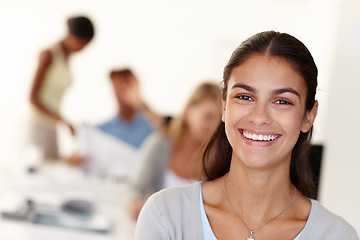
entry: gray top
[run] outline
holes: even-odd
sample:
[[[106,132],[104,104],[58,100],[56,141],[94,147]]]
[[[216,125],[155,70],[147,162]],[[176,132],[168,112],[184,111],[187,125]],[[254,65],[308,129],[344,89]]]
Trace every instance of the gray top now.
[[[190,185],[166,189],[159,192],[150,197],[144,206],[139,216],[135,236],[135,240],[172,239],[170,240],[181,239],[203,239],[202,222],[201,222],[199,201],[200,181]],[[336,240],[340,239],[359,240],[357,235],[355,229],[340,217],[330,212],[322,206],[315,200],[311,200],[312,205],[310,215],[299,239],[324,240]]]
[[[172,147],[172,143],[171,139],[158,132],[154,132],[145,142],[141,150],[140,154],[141,158],[139,159],[137,167],[135,168],[135,172],[130,176],[128,181],[129,189],[129,197],[135,196],[140,198],[147,199],[151,195],[156,192],[164,188],[164,179],[169,160]]]

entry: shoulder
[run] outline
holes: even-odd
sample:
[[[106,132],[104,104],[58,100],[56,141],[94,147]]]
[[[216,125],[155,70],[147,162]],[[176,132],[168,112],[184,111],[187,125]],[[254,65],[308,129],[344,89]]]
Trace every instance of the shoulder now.
[[[180,239],[198,239],[202,238],[199,200],[200,182],[196,182],[189,185],[170,188],[162,190],[152,195],[145,204],[140,213],[137,226],[137,232],[141,232],[149,229],[152,231],[157,228],[159,232],[166,232],[166,235],[172,236],[171,239],[175,236],[181,236]]]
[[[139,110],[136,115],[136,120],[140,122],[142,122],[149,123],[148,118],[147,118],[145,113],[144,110]]]
[[[53,44],[52,44],[48,46],[40,52],[40,57],[51,58],[59,52],[63,51],[62,48],[61,44],[59,43],[55,43]]]
[[[50,64],[51,63],[53,54],[51,50],[50,49],[46,49],[42,51],[41,51],[39,55],[39,59],[40,63],[46,64]]]
[[[315,200],[311,200],[312,204],[315,209],[313,210],[316,210],[315,215],[317,221],[322,222],[320,223],[324,225],[328,224],[327,225],[341,229],[352,231],[353,227],[341,217],[333,213],[320,204],[319,202]]]
[[[163,135],[161,132],[156,131],[152,133],[145,139],[145,140],[141,148],[142,150],[146,152],[151,150],[151,149],[160,154],[164,154],[164,152],[168,152],[170,149],[172,141],[169,137]]]
[[[115,116],[97,125],[98,128],[103,129],[101,128],[106,128],[110,126],[121,125],[121,119],[117,116]]]
[[[160,205],[164,207],[165,208],[172,208],[174,205],[178,208],[183,207],[198,206],[198,204],[194,205],[193,204],[197,200],[199,196],[200,186],[200,182],[196,182],[188,185],[180,186],[164,189],[154,194],[150,197],[151,201]]]
[[[356,233],[354,228],[347,222],[339,216],[331,212],[320,204],[317,200],[311,200],[312,205],[310,214],[306,225],[303,232],[305,239],[309,238],[316,239],[355,239]]]

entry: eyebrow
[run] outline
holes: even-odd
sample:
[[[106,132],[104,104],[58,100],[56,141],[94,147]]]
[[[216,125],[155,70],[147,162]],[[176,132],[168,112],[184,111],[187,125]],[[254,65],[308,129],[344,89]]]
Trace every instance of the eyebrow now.
[[[290,93],[297,95],[299,98],[300,96],[300,95],[295,89],[291,88],[281,88],[283,89],[278,89],[273,91],[274,94],[280,94],[289,92]]]
[[[297,95],[299,98],[300,96],[300,95],[295,89],[291,88],[280,88],[282,89],[277,89],[272,92],[274,93],[272,94],[277,95],[285,93],[291,93]],[[238,88],[242,88],[250,92],[256,93],[256,89],[248,85],[239,83],[235,83],[231,88],[231,89]]]
[[[237,83],[235,84],[231,87],[231,89],[238,88],[242,88],[248,91],[253,92],[255,93],[256,91],[256,89],[248,85]]]

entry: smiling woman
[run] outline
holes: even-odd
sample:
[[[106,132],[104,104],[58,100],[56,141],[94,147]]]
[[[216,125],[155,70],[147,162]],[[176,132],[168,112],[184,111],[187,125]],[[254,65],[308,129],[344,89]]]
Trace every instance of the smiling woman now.
[[[359,239],[352,226],[320,205],[317,201],[312,199],[316,194],[308,159],[313,123],[317,114],[318,103],[315,99],[317,84],[317,68],[311,54],[302,42],[288,34],[270,31],[257,34],[246,40],[235,50],[224,70],[223,85],[223,98],[222,121],[204,150],[203,163],[206,181],[193,184],[186,187],[169,189],[158,193],[149,198],[139,217],[135,239],[249,239]]]
[[[232,161],[241,161],[246,165],[265,168],[281,163],[286,170],[290,162],[291,152],[298,139],[300,130],[305,133],[309,131],[315,118],[317,110],[316,104],[312,110],[305,114],[305,110],[306,86],[300,75],[287,65],[283,59],[260,54],[256,54],[239,66],[234,69],[228,83],[229,86],[223,109],[223,122],[225,122],[225,131],[231,146],[233,146],[233,152]],[[264,140],[264,136],[267,138],[274,136],[272,141]],[[257,139],[253,139],[255,135]]]

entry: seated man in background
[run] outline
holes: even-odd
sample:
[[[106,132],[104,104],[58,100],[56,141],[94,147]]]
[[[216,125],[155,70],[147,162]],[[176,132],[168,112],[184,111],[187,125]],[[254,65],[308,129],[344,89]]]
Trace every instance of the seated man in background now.
[[[162,118],[152,111],[142,100],[140,96],[139,85],[139,81],[130,69],[122,69],[120,70],[115,70],[110,73],[110,77],[114,88],[118,104],[119,104],[119,110],[118,115],[106,122],[98,126],[99,129],[124,141],[139,149],[144,139],[156,128],[162,124]]]
[[[111,119],[97,126],[96,129],[92,129],[90,135],[88,132],[91,127],[87,126],[85,129],[87,133],[81,135],[82,129],[80,129],[80,141],[89,141],[85,138],[95,138],[99,135],[99,141],[107,141],[108,138],[113,143],[115,139],[119,140],[119,144],[122,144],[122,149],[126,148],[128,150],[133,151],[139,149],[143,142],[153,130],[158,128],[163,123],[163,118],[158,115],[149,108],[142,100],[140,96],[139,85],[138,79],[130,69],[119,69],[110,72],[110,77],[115,93],[119,109],[117,115]],[[93,143],[91,147],[88,146],[82,147],[81,146],[88,143],[84,142],[80,143],[80,152],[74,154],[66,160],[69,165],[82,165],[86,163],[90,154],[89,151],[93,151],[93,147],[98,148],[97,152],[102,151],[104,152],[110,149],[101,149],[101,146],[97,146]],[[107,161],[107,159],[98,159],[95,161]],[[110,151],[107,156],[111,154]]]

